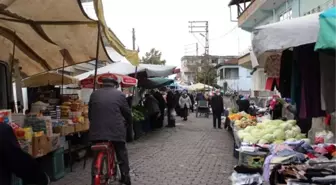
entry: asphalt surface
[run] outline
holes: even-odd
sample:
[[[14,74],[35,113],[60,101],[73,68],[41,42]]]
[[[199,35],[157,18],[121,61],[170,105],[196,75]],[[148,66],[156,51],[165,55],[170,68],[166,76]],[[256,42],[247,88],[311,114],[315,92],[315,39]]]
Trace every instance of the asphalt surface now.
[[[127,145],[129,152],[129,156],[131,169],[132,185],[226,185],[231,184],[229,180],[233,167],[237,162],[232,153],[232,146],[233,141],[229,133],[223,129],[214,129],[212,126],[212,117],[208,118],[196,118],[191,114],[188,121],[183,122],[181,118],[177,118],[177,128],[166,128],[150,133],[136,141]],[[51,184],[53,185],[90,185],[91,180],[90,171],[90,164],[83,170],[83,163],[81,162],[74,165],[74,172],[68,173],[65,177],[58,181]],[[89,160],[88,164],[92,163]]]

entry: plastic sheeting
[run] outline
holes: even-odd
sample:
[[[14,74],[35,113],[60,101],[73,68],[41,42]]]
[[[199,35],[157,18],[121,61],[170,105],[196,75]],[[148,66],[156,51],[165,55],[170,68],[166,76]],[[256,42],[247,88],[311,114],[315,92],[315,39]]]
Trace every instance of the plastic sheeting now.
[[[319,33],[318,40],[315,46],[315,50],[322,50],[326,49],[335,50],[336,48],[336,7],[329,9],[321,14],[320,17],[320,29]]]
[[[253,51],[257,57],[267,51],[280,50],[316,42],[319,30],[319,13],[288,20],[279,22],[258,27],[253,31],[252,36],[252,47]]]
[[[148,78],[149,77],[165,77],[170,75],[173,74],[174,70],[177,67],[173,66],[158,65],[148,64],[139,64],[138,69],[137,67],[137,72],[146,72]],[[123,62],[120,62],[111,64],[108,65],[97,69],[97,75],[107,73],[114,73],[126,75],[134,74],[135,73],[135,69],[136,67],[129,63]],[[94,75],[94,70],[87,72],[77,76],[74,78],[81,80],[91,75]]]

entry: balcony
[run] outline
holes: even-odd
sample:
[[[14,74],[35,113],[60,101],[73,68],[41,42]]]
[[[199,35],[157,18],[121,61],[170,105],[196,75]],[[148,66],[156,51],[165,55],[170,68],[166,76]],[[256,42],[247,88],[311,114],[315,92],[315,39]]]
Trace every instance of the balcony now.
[[[275,10],[286,3],[286,0],[275,0],[277,1],[269,0],[231,0],[229,6],[237,5],[238,20],[238,26],[243,29],[247,31],[252,31],[253,28],[257,26],[264,20],[267,18],[271,17],[275,18],[273,16],[274,12],[272,11]],[[271,19],[269,23],[274,21],[274,19]]]

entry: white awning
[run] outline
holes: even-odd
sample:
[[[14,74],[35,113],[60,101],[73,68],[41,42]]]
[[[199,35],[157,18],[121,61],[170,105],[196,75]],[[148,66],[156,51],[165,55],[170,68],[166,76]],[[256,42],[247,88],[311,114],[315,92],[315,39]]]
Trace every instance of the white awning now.
[[[258,27],[253,31],[252,36],[252,48],[254,53],[257,57],[265,52],[269,51],[286,49],[316,42],[319,30],[319,13],[315,13],[317,14],[313,14],[301,17],[283,21]]]

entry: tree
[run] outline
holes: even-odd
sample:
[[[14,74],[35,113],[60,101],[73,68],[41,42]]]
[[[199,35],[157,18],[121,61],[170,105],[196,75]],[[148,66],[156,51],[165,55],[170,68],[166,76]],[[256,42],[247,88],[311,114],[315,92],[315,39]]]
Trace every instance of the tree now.
[[[148,52],[146,52],[144,57],[143,58],[142,56],[141,63],[148,64],[153,64],[164,65],[166,64],[166,60],[161,60],[162,53],[154,48],[153,48]]]
[[[216,84],[217,84],[217,71],[215,67],[208,63],[204,63],[200,68],[201,70],[197,72],[196,79],[197,82],[212,86]]]

